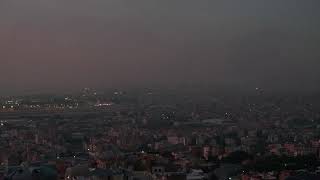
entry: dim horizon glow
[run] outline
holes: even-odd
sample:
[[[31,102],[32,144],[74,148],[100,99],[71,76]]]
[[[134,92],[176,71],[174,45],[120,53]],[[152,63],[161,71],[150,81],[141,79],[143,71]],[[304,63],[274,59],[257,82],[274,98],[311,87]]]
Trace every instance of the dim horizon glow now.
[[[233,86],[244,86],[291,90],[320,90],[320,73],[320,22],[319,1],[313,0],[303,2],[298,0],[268,1],[231,1],[199,0],[170,1],[142,0],[137,1],[123,0],[74,0],[64,1],[56,0],[1,0],[0,5],[0,93],[34,91],[66,90],[86,87],[109,88],[115,87],[164,86],[173,86],[183,84],[227,84]]]

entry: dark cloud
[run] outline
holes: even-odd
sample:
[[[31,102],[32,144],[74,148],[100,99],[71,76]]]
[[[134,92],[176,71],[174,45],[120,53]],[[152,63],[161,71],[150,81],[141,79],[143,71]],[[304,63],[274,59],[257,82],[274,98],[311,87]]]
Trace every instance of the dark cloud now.
[[[267,88],[308,89],[319,88],[317,84],[320,80],[320,61],[320,42],[320,13],[317,9],[320,4],[317,0],[306,1],[286,0],[276,2],[266,1],[228,1],[202,0],[198,1],[190,0],[179,1],[165,0],[158,1],[154,0],[70,0],[66,1],[50,0],[1,0],[0,5],[0,80],[2,91],[12,91],[21,92],[29,89],[40,90],[48,90],[52,89],[61,90],[74,89],[86,86],[101,87],[128,86],[148,86],[152,84],[170,85],[188,83],[216,84],[220,83],[235,84],[242,84],[250,86],[262,86]]]

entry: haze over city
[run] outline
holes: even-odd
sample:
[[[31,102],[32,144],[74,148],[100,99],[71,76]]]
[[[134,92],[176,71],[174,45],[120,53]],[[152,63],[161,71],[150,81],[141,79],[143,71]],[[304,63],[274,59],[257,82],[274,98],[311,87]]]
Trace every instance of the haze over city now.
[[[319,91],[320,73],[320,55],[319,44],[320,40],[319,1],[315,0],[249,1],[185,0],[181,1],[163,0],[141,0],[137,1],[125,0],[70,0],[66,1],[46,0],[0,0],[0,81],[2,94],[15,94],[31,92],[39,93],[56,91],[65,92],[85,87],[103,88],[130,87],[176,86],[186,84],[228,85],[234,87],[259,87],[270,90],[299,91]]]
[[[221,0],[14,0],[0,0],[0,180],[320,180],[320,0]]]

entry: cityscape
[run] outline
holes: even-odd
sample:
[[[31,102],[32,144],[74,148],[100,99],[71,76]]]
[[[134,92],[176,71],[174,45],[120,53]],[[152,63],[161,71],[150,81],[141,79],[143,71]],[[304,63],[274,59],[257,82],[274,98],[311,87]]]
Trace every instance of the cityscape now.
[[[129,91],[120,90],[100,92],[90,88],[85,88],[75,94],[65,95],[59,95],[10,96],[1,98],[1,125],[0,129],[1,151],[1,177],[9,179],[29,178],[36,176],[41,179],[135,179],[139,180],[168,179],[186,179],[190,180],[213,179],[285,179],[291,176],[317,179],[320,172],[320,94],[300,96],[294,95],[288,96],[269,94],[262,89],[257,88],[245,94],[228,94],[224,92],[204,93],[189,91],[168,90],[164,91],[148,89]]]
[[[282,0],[278,1],[222,0],[29,0],[0,0],[0,180],[320,180],[320,0]]]

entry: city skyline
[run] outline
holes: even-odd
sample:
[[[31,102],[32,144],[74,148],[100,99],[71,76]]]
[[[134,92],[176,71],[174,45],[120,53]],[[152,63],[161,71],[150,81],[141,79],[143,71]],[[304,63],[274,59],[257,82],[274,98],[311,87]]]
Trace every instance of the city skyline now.
[[[283,0],[279,1],[185,0],[181,1],[165,0],[0,0],[0,180],[241,180],[320,180],[320,20],[320,0]]]

